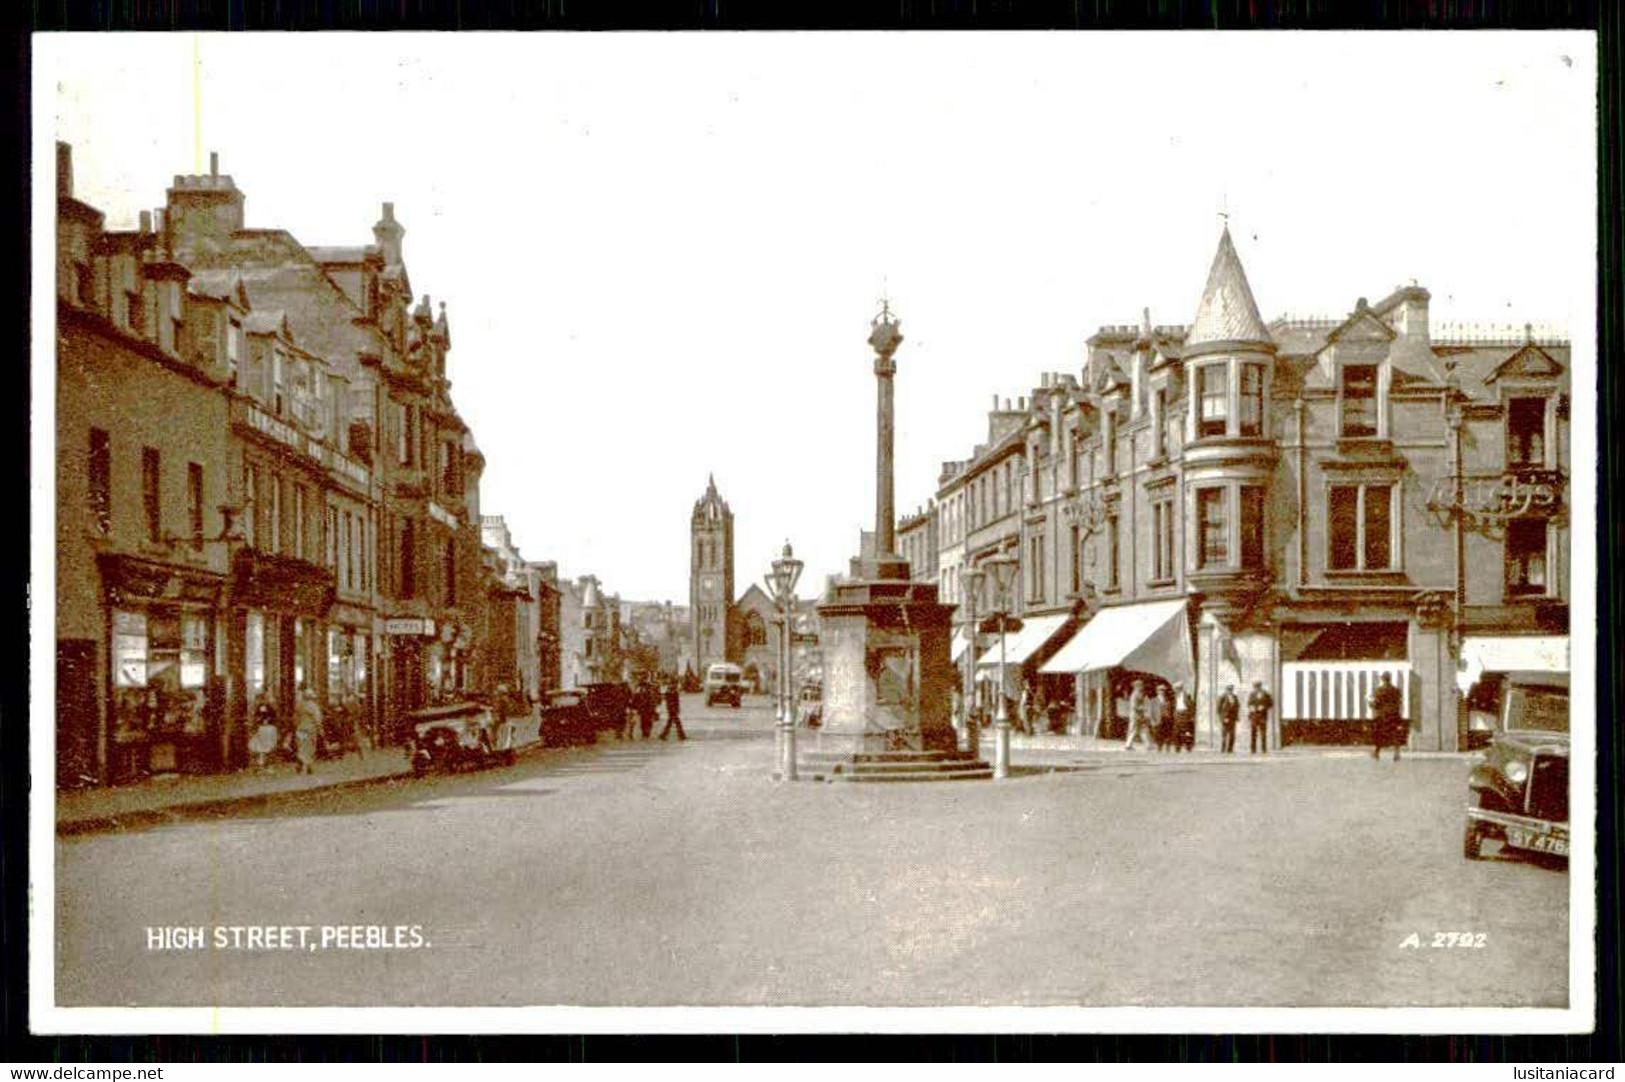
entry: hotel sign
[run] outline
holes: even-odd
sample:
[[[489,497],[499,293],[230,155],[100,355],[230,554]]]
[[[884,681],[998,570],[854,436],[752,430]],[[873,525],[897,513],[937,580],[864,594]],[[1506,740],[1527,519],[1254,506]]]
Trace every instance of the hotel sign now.
[[[1457,512],[1476,518],[1501,519],[1552,515],[1561,509],[1565,487],[1562,472],[1553,470],[1523,470],[1490,475],[1468,475],[1460,478],[1460,500],[1455,499],[1457,478],[1449,476],[1435,478],[1429,491],[1427,506],[1431,509]]]
[[[369,473],[366,469],[315,438],[301,432],[295,427],[277,419],[258,407],[250,404],[246,408],[248,425],[270,438],[312,459],[363,487],[369,483]]]
[[[408,636],[433,637],[436,633],[435,623],[432,619],[424,618],[389,618],[384,621],[384,633],[393,636]]]

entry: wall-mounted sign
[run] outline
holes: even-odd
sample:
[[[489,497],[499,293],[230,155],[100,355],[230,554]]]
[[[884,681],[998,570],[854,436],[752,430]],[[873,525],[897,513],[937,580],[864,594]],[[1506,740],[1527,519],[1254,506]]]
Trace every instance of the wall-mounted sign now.
[[[1532,470],[1489,475],[1471,475],[1460,478],[1461,496],[1459,503],[1454,499],[1456,479],[1448,476],[1435,479],[1429,491],[1428,504],[1429,509],[1453,511],[1480,518],[1510,519],[1532,515],[1550,515],[1561,509],[1565,485],[1560,471]]]
[[[389,618],[384,621],[384,632],[388,635],[433,637],[436,632],[435,624],[432,619],[422,618]]]
[[[453,530],[457,529],[458,523],[455,516],[432,500],[427,503],[428,512],[430,516]]]

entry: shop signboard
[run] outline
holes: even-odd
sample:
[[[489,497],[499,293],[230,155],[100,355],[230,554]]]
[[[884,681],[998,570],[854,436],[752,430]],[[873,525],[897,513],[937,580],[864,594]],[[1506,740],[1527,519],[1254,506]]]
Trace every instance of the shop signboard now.
[[[433,637],[436,633],[435,623],[432,619],[411,617],[412,618],[389,618],[384,621],[384,632],[388,635]]]

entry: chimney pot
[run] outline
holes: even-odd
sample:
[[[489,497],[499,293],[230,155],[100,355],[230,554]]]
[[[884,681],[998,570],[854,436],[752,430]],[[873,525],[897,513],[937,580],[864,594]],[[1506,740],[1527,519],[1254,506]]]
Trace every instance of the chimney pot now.
[[[218,153],[214,151],[210,151],[210,176],[213,178],[218,176]]]

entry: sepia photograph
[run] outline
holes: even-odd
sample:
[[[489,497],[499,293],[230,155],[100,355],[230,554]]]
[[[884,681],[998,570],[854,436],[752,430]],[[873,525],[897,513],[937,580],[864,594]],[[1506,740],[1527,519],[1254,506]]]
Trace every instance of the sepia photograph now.
[[[1591,33],[41,34],[34,36],[30,997],[36,1032],[1590,1032],[1596,1017],[1596,38]]]

